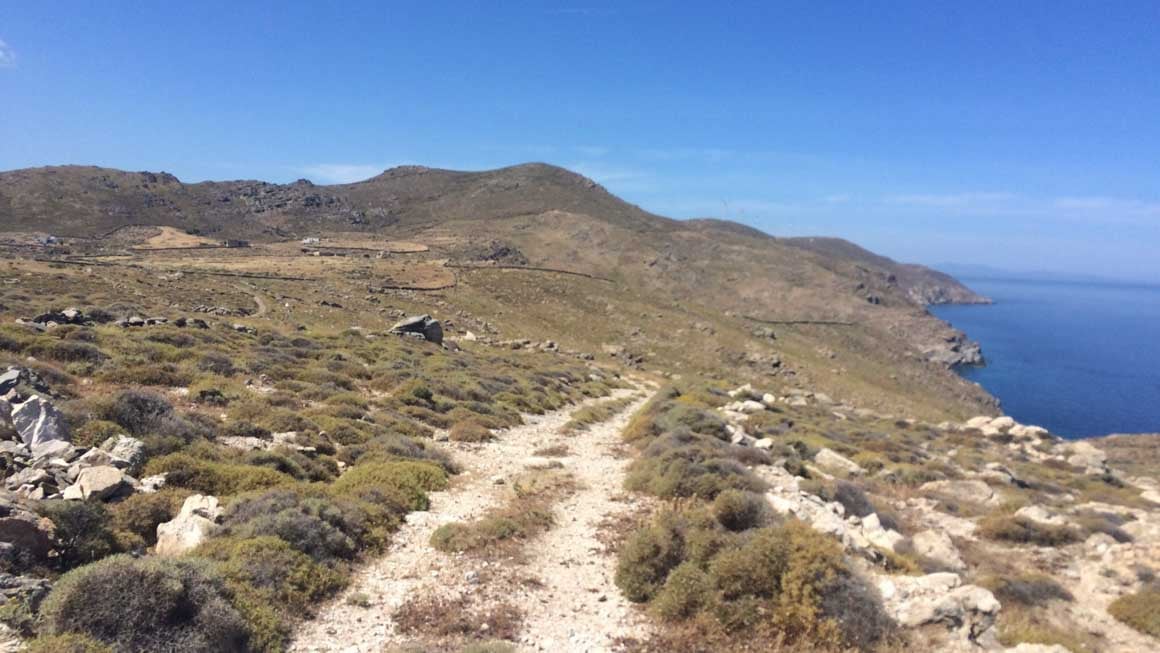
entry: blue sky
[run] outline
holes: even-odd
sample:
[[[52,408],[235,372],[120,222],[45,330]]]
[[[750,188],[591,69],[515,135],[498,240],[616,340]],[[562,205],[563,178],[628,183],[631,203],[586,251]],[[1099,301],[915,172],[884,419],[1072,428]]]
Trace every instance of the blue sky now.
[[[196,3],[41,1],[0,4],[0,169],[70,162],[173,172],[186,181],[229,178],[355,180],[403,162],[475,170],[540,159],[590,175],[633,203],[672,217],[717,216],[746,222],[777,235],[838,235],[899,259],[931,263],[951,261],[1160,281],[1160,2],[910,2],[601,3],[493,2]]]

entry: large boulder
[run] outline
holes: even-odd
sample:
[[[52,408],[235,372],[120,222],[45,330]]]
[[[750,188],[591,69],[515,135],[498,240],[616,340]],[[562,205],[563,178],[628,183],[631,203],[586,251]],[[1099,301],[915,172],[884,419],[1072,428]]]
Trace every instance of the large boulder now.
[[[53,441],[61,441],[68,442],[69,438],[68,428],[63,415],[50,401],[38,395],[33,395],[23,402],[12,406],[11,420],[13,427],[19,434],[24,443],[35,451],[37,445]]]
[[[828,448],[822,448],[815,456],[814,460],[816,464],[832,471],[839,471],[851,475],[860,475],[864,474],[865,470],[853,461]]]
[[[441,323],[428,315],[420,315],[404,319],[395,324],[390,330],[392,333],[403,334],[413,334],[421,336],[426,340],[441,345],[443,341],[443,331]]]
[[[71,486],[65,489],[62,495],[65,499],[88,499],[105,500],[119,495],[131,490],[132,486],[121,470],[110,465],[89,467],[81,470],[75,483]]]
[[[159,524],[157,528],[157,542],[155,554],[165,556],[176,556],[195,548],[214,532],[223,513],[216,497],[197,494],[186,499],[179,513],[173,520]]]

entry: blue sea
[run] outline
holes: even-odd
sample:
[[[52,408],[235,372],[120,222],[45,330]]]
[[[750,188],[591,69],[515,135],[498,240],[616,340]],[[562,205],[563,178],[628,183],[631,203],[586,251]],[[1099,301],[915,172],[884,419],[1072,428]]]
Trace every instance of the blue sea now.
[[[1160,286],[1097,283],[980,279],[963,278],[965,284],[996,301],[990,306],[934,306],[931,311],[980,343],[988,365],[959,369],[963,377],[977,382],[1001,400],[1003,410],[1021,423],[1042,425],[1062,437],[1079,438],[1114,433],[1160,432]]]

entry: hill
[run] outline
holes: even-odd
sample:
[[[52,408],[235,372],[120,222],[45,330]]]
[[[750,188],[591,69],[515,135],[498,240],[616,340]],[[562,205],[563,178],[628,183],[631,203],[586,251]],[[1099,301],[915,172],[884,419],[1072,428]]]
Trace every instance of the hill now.
[[[22,233],[37,232],[63,237],[74,254],[111,255],[164,239],[140,226],[176,228],[201,237],[244,239],[295,257],[297,241],[308,236],[357,245],[358,241],[403,240],[422,244],[427,253],[405,255],[428,266],[366,273],[396,280],[426,269],[425,290],[457,284],[450,305],[499,326],[505,335],[534,338],[546,333],[580,351],[624,351],[646,365],[659,365],[674,373],[736,369],[864,399],[882,408],[904,406],[909,414],[973,414],[994,408],[989,396],[944,368],[949,365],[979,361],[978,351],[964,336],[925,312],[924,302],[981,300],[948,276],[920,267],[899,264],[839,240],[779,239],[741,225],[717,220],[680,221],[658,216],[619,199],[591,180],[553,165],[527,164],[492,171],[458,172],[407,165],[354,184],[319,186],[304,180],[288,184],[247,181],[184,183],[169,174],[68,166],[0,172],[0,221],[12,242]],[[502,276],[473,266],[515,265],[526,268],[560,269],[611,281],[596,285],[556,276]],[[253,257],[229,262],[252,271],[273,260]],[[446,262],[474,267],[451,274],[434,268]],[[284,269],[302,271],[307,263],[294,259]],[[160,265],[160,251],[149,262]]]

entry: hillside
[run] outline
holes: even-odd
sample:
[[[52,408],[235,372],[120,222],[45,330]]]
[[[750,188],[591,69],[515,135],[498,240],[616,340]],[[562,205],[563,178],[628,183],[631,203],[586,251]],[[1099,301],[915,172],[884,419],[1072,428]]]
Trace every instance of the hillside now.
[[[62,236],[72,254],[113,255],[167,240],[139,226],[171,227],[204,237],[252,240],[257,246],[244,254],[278,251],[294,270],[305,265],[294,246],[302,237],[321,237],[328,242],[403,240],[421,244],[426,253],[405,255],[407,260],[424,265],[376,272],[386,283],[427,270],[424,288],[456,286],[450,304],[500,327],[506,337],[538,338],[531,324],[578,351],[622,350],[642,363],[675,372],[744,370],[755,378],[775,376],[785,383],[816,387],[886,409],[899,408],[915,414],[964,416],[994,409],[986,394],[944,368],[950,364],[979,362],[978,350],[960,334],[925,312],[924,302],[980,299],[949,277],[917,266],[900,265],[850,245],[809,246],[798,239],[778,239],[741,225],[717,220],[678,221],[654,215],[618,199],[593,181],[556,166],[529,164],[485,172],[460,172],[401,166],[359,183],[321,187],[304,181],[283,185],[254,181],[183,183],[171,175],[70,166],[0,172],[0,219],[11,243],[32,232]],[[611,285],[550,276],[514,278],[483,270],[440,270],[446,261],[457,264],[506,264],[573,271],[611,280]],[[274,259],[229,258],[233,266]],[[159,250],[146,263],[168,266]],[[600,325],[591,324],[592,314],[603,315]],[[206,259],[201,265],[221,265],[223,261]],[[768,331],[778,339],[753,336]],[[170,263],[185,259],[175,252]]]

